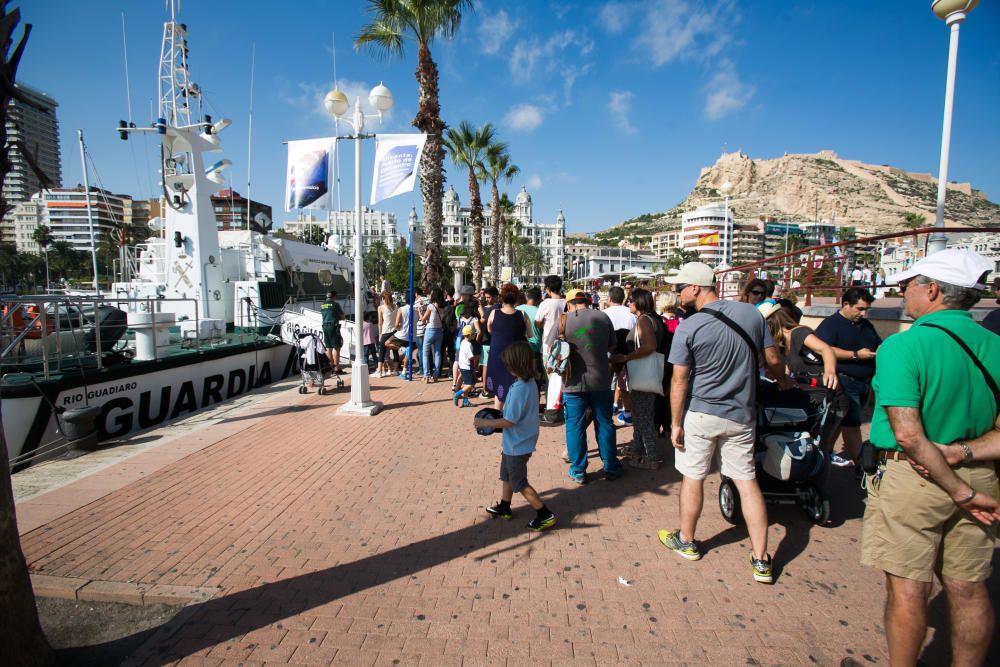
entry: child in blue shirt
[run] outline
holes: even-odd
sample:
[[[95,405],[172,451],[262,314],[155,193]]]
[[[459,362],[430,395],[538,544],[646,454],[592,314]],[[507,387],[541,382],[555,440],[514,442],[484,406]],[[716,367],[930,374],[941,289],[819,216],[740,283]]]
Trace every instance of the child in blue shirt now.
[[[503,350],[501,357],[506,369],[518,379],[509,389],[504,403],[502,419],[474,419],[475,428],[502,428],[502,450],[499,479],[502,483],[502,495],[500,501],[485,511],[493,517],[509,520],[513,517],[510,504],[514,492],[520,492],[536,512],[536,517],[527,523],[528,528],[534,531],[541,531],[552,527],[556,522],[556,517],[541,500],[535,489],[527,481],[527,462],[536,447],[539,430],[539,396],[535,376],[535,361],[531,348],[526,340],[519,340],[512,343]]]

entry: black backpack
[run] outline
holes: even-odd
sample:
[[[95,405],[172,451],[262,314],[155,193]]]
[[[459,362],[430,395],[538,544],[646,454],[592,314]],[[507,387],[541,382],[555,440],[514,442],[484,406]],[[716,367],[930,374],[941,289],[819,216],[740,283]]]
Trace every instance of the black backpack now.
[[[440,308],[441,312],[440,315],[444,331],[448,333],[454,333],[456,329],[457,323],[454,306],[450,304],[446,304],[444,307]]]

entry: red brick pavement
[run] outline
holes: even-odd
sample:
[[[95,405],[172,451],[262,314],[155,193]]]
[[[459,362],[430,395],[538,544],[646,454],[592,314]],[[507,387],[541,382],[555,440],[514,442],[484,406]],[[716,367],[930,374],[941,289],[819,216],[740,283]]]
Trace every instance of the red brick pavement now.
[[[781,575],[772,588],[751,581],[746,533],[723,522],[715,505],[716,481],[709,483],[699,536],[710,550],[702,562],[686,562],[658,545],[656,529],[677,525],[677,476],[669,467],[656,472],[631,472],[615,483],[596,478],[583,488],[570,484],[561,458],[563,430],[544,428],[529,476],[560,520],[556,530],[538,535],[525,530],[531,511],[518,496],[513,522],[491,521],[481,509],[498,496],[499,436],[477,437],[469,425],[473,411],[452,406],[447,383],[427,386],[373,378],[373,394],[387,406],[376,418],[337,417],[335,408],[348,397],[346,390],[329,397],[286,395],[291,409],[248,424],[216,442],[23,535],[22,543],[32,571],[59,595],[96,585],[108,594],[157,595],[215,592],[213,598],[194,602],[149,640],[129,662],[136,665],[313,664],[356,665],[497,665],[836,664],[849,655],[863,664],[887,664],[880,618],[883,595],[880,574],[858,566],[861,501],[847,474],[835,474],[834,525],[814,528],[798,508],[772,508],[771,548]],[[630,440],[631,428],[618,429],[620,443]]]

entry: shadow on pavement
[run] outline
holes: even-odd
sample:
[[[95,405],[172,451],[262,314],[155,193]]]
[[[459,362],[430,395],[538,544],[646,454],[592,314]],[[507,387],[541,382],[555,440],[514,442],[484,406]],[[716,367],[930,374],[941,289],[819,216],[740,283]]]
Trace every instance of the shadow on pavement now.
[[[526,537],[493,552],[500,553],[508,549],[529,547],[535,540],[546,539],[548,533],[528,533],[520,523],[529,519],[530,511],[519,505],[517,518],[512,522],[480,520],[462,529],[422,540],[352,562],[233,593],[186,608],[159,630],[152,640],[158,646],[154,655],[142,653],[138,656],[147,665],[165,665],[194,653],[336,600],[344,596],[403,578],[520,534]],[[546,499],[559,518],[556,531],[596,525],[576,522],[576,517],[620,505],[626,498],[639,493],[667,494],[665,487],[670,481],[665,469],[662,475],[637,474],[631,470],[621,479],[609,482],[598,476],[586,486],[551,490]],[[167,641],[187,624],[203,629],[186,635],[178,642],[168,647]],[[135,635],[117,641],[135,642]]]

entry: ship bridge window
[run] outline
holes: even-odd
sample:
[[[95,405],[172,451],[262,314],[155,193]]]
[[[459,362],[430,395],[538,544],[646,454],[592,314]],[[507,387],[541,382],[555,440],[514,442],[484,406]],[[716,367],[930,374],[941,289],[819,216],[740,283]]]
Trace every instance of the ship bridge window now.
[[[330,286],[333,281],[333,276],[331,272],[327,269],[321,269],[317,275],[320,283],[324,286]]]

